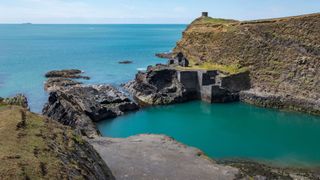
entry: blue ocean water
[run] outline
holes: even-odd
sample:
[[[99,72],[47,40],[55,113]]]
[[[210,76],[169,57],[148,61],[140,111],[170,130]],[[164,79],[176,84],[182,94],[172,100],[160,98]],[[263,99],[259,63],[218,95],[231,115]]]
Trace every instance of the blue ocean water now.
[[[27,95],[30,101],[31,111],[40,112],[43,104],[46,100],[47,95],[43,90],[44,74],[48,71],[56,69],[77,68],[85,71],[92,79],[86,83],[109,83],[118,85],[134,78],[137,68],[144,68],[148,65],[164,62],[164,60],[156,58],[154,54],[160,52],[165,52],[170,51],[181,37],[181,32],[185,29],[186,25],[25,25],[0,25],[0,96],[9,96],[18,93],[23,93]],[[134,62],[133,64],[117,64],[122,60],[130,60]]]
[[[85,71],[92,79],[84,82],[93,84],[102,83],[118,85],[133,79],[137,69],[166,61],[154,57],[154,53],[170,51],[181,37],[181,33],[187,25],[0,25],[0,98],[18,93],[23,93],[27,95],[30,102],[31,110],[37,112],[41,112],[42,106],[47,100],[47,94],[43,91],[44,75],[47,71],[55,69],[77,68]],[[274,110],[259,108],[242,103],[220,104],[207,104],[196,101],[184,104],[149,108],[111,120],[103,121],[97,125],[104,136],[125,137],[142,133],[159,133],[171,136],[184,143],[200,148],[213,158],[223,158],[227,157],[260,159],[283,164],[289,164],[320,165],[320,145],[318,141],[320,137],[320,118],[298,113],[282,112]],[[131,60],[134,64],[117,64],[122,60]]]

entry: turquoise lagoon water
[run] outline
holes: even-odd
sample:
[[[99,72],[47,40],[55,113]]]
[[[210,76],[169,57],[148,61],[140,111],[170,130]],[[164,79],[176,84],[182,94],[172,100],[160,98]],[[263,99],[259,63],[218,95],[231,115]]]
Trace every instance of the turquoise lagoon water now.
[[[118,85],[132,79],[138,68],[144,68],[148,65],[165,61],[155,57],[154,53],[170,51],[181,37],[181,32],[185,29],[186,25],[0,25],[0,96],[7,96],[22,92],[28,96],[32,111],[39,112],[46,101],[48,95],[43,91],[44,73],[53,69],[78,68],[84,70],[92,79],[85,82],[93,84],[100,83],[109,83]],[[98,126],[103,135],[115,137],[125,137],[142,133],[157,133],[169,135],[184,143],[200,148],[211,157],[218,158],[249,158],[270,161],[274,163],[320,165],[320,118],[297,113],[291,113],[259,108],[242,103],[220,104],[212,105],[195,101],[184,104],[149,108],[114,119],[101,122]],[[117,64],[121,60],[133,60],[134,64]]]
[[[183,104],[154,107],[120,117],[113,120],[108,120],[98,123],[98,127],[104,136],[119,137],[127,137],[133,135],[147,133],[165,134],[175,138],[177,140],[192,146],[199,148],[211,157],[218,158],[236,158],[256,160],[262,161],[276,165],[285,166],[320,166],[320,118],[299,113],[283,112],[271,109],[261,108],[242,103],[218,104],[213,105],[198,101]]]

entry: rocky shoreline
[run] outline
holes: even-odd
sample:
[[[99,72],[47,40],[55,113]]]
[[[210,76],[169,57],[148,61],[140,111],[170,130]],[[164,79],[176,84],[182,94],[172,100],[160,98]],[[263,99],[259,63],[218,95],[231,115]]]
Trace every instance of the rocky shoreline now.
[[[275,94],[263,92],[252,89],[249,90],[240,92],[240,101],[258,106],[266,108],[273,108],[282,110],[286,110],[297,111],[311,114],[316,115],[320,115],[320,101],[314,100],[313,99],[299,98],[288,95]]]

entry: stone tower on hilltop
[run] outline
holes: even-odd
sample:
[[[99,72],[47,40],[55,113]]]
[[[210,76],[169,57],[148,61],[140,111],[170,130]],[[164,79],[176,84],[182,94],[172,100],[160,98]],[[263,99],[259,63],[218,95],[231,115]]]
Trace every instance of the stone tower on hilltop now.
[[[202,17],[208,17],[208,12],[202,12]]]

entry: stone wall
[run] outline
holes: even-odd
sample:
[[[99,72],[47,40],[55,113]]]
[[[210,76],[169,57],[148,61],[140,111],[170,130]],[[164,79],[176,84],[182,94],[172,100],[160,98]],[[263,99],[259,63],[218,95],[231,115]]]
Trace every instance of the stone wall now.
[[[250,88],[250,83],[249,72],[244,72],[236,74],[228,75],[218,71],[214,70],[209,71],[203,70],[191,70],[187,71],[177,71],[178,81],[185,87],[187,91],[197,94],[197,98],[209,103],[220,102],[230,102],[239,100],[239,91],[246,90]]]

